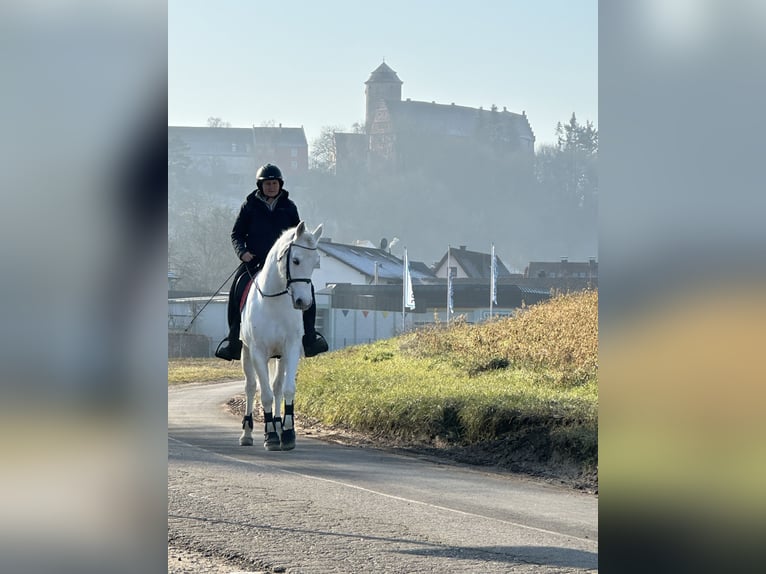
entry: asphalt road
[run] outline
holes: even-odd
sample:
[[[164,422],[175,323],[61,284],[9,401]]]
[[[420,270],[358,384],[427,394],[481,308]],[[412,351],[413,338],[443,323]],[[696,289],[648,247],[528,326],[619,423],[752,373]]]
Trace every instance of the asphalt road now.
[[[522,478],[498,475],[375,450],[337,445],[300,435],[300,412],[296,413],[298,434],[297,449],[287,452],[266,452],[258,440],[262,431],[256,427],[256,446],[239,447],[240,421],[226,410],[224,402],[244,389],[240,383],[171,386],[168,393],[168,533],[171,547],[227,561],[229,571],[309,573],[371,572],[410,573],[590,572],[597,570],[597,497]]]

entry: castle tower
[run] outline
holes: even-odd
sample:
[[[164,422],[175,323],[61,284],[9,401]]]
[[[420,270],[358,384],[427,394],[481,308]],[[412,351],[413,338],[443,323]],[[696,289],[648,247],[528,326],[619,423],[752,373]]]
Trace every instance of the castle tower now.
[[[374,119],[375,112],[381,100],[394,100],[401,101],[401,87],[403,83],[398,77],[395,71],[390,68],[384,61],[381,65],[372,72],[369,78],[365,83],[366,106],[365,125],[368,134],[370,132],[370,128]]]

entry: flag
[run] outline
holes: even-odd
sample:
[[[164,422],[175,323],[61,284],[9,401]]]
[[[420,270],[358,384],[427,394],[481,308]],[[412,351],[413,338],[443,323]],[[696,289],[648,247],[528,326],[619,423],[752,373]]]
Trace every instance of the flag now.
[[[448,246],[447,269],[447,306],[448,316],[453,313],[453,285],[452,281],[453,277],[451,265],[450,252],[451,248],[452,247]]]
[[[412,284],[412,280],[410,272],[407,251],[405,247],[404,254],[404,266],[403,289],[403,305],[405,309],[415,309],[416,305],[415,304],[414,294]]]
[[[494,243],[491,248],[491,299],[494,304],[497,305],[497,262],[495,252],[495,248]]]

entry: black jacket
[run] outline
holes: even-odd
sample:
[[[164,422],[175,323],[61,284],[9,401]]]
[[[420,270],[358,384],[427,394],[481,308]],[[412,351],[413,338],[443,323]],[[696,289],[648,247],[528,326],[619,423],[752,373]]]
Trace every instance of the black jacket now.
[[[239,259],[248,250],[254,257],[253,264],[260,266],[265,262],[268,252],[281,235],[283,231],[298,224],[300,220],[296,205],[289,198],[289,193],[284,188],[274,204],[270,206],[256,194],[257,190],[250,193],[241,207],[231,234],[232,244]]]

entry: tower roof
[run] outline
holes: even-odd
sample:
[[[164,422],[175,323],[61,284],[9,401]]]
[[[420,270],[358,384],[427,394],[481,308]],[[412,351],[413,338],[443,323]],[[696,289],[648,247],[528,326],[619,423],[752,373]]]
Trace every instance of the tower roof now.
[[[399,78],[395,71],[388,66],[384,61],[371,74],[369,78],[365,83],[366,84],[374,82],[395,82],[400,84],[404,83]]]

